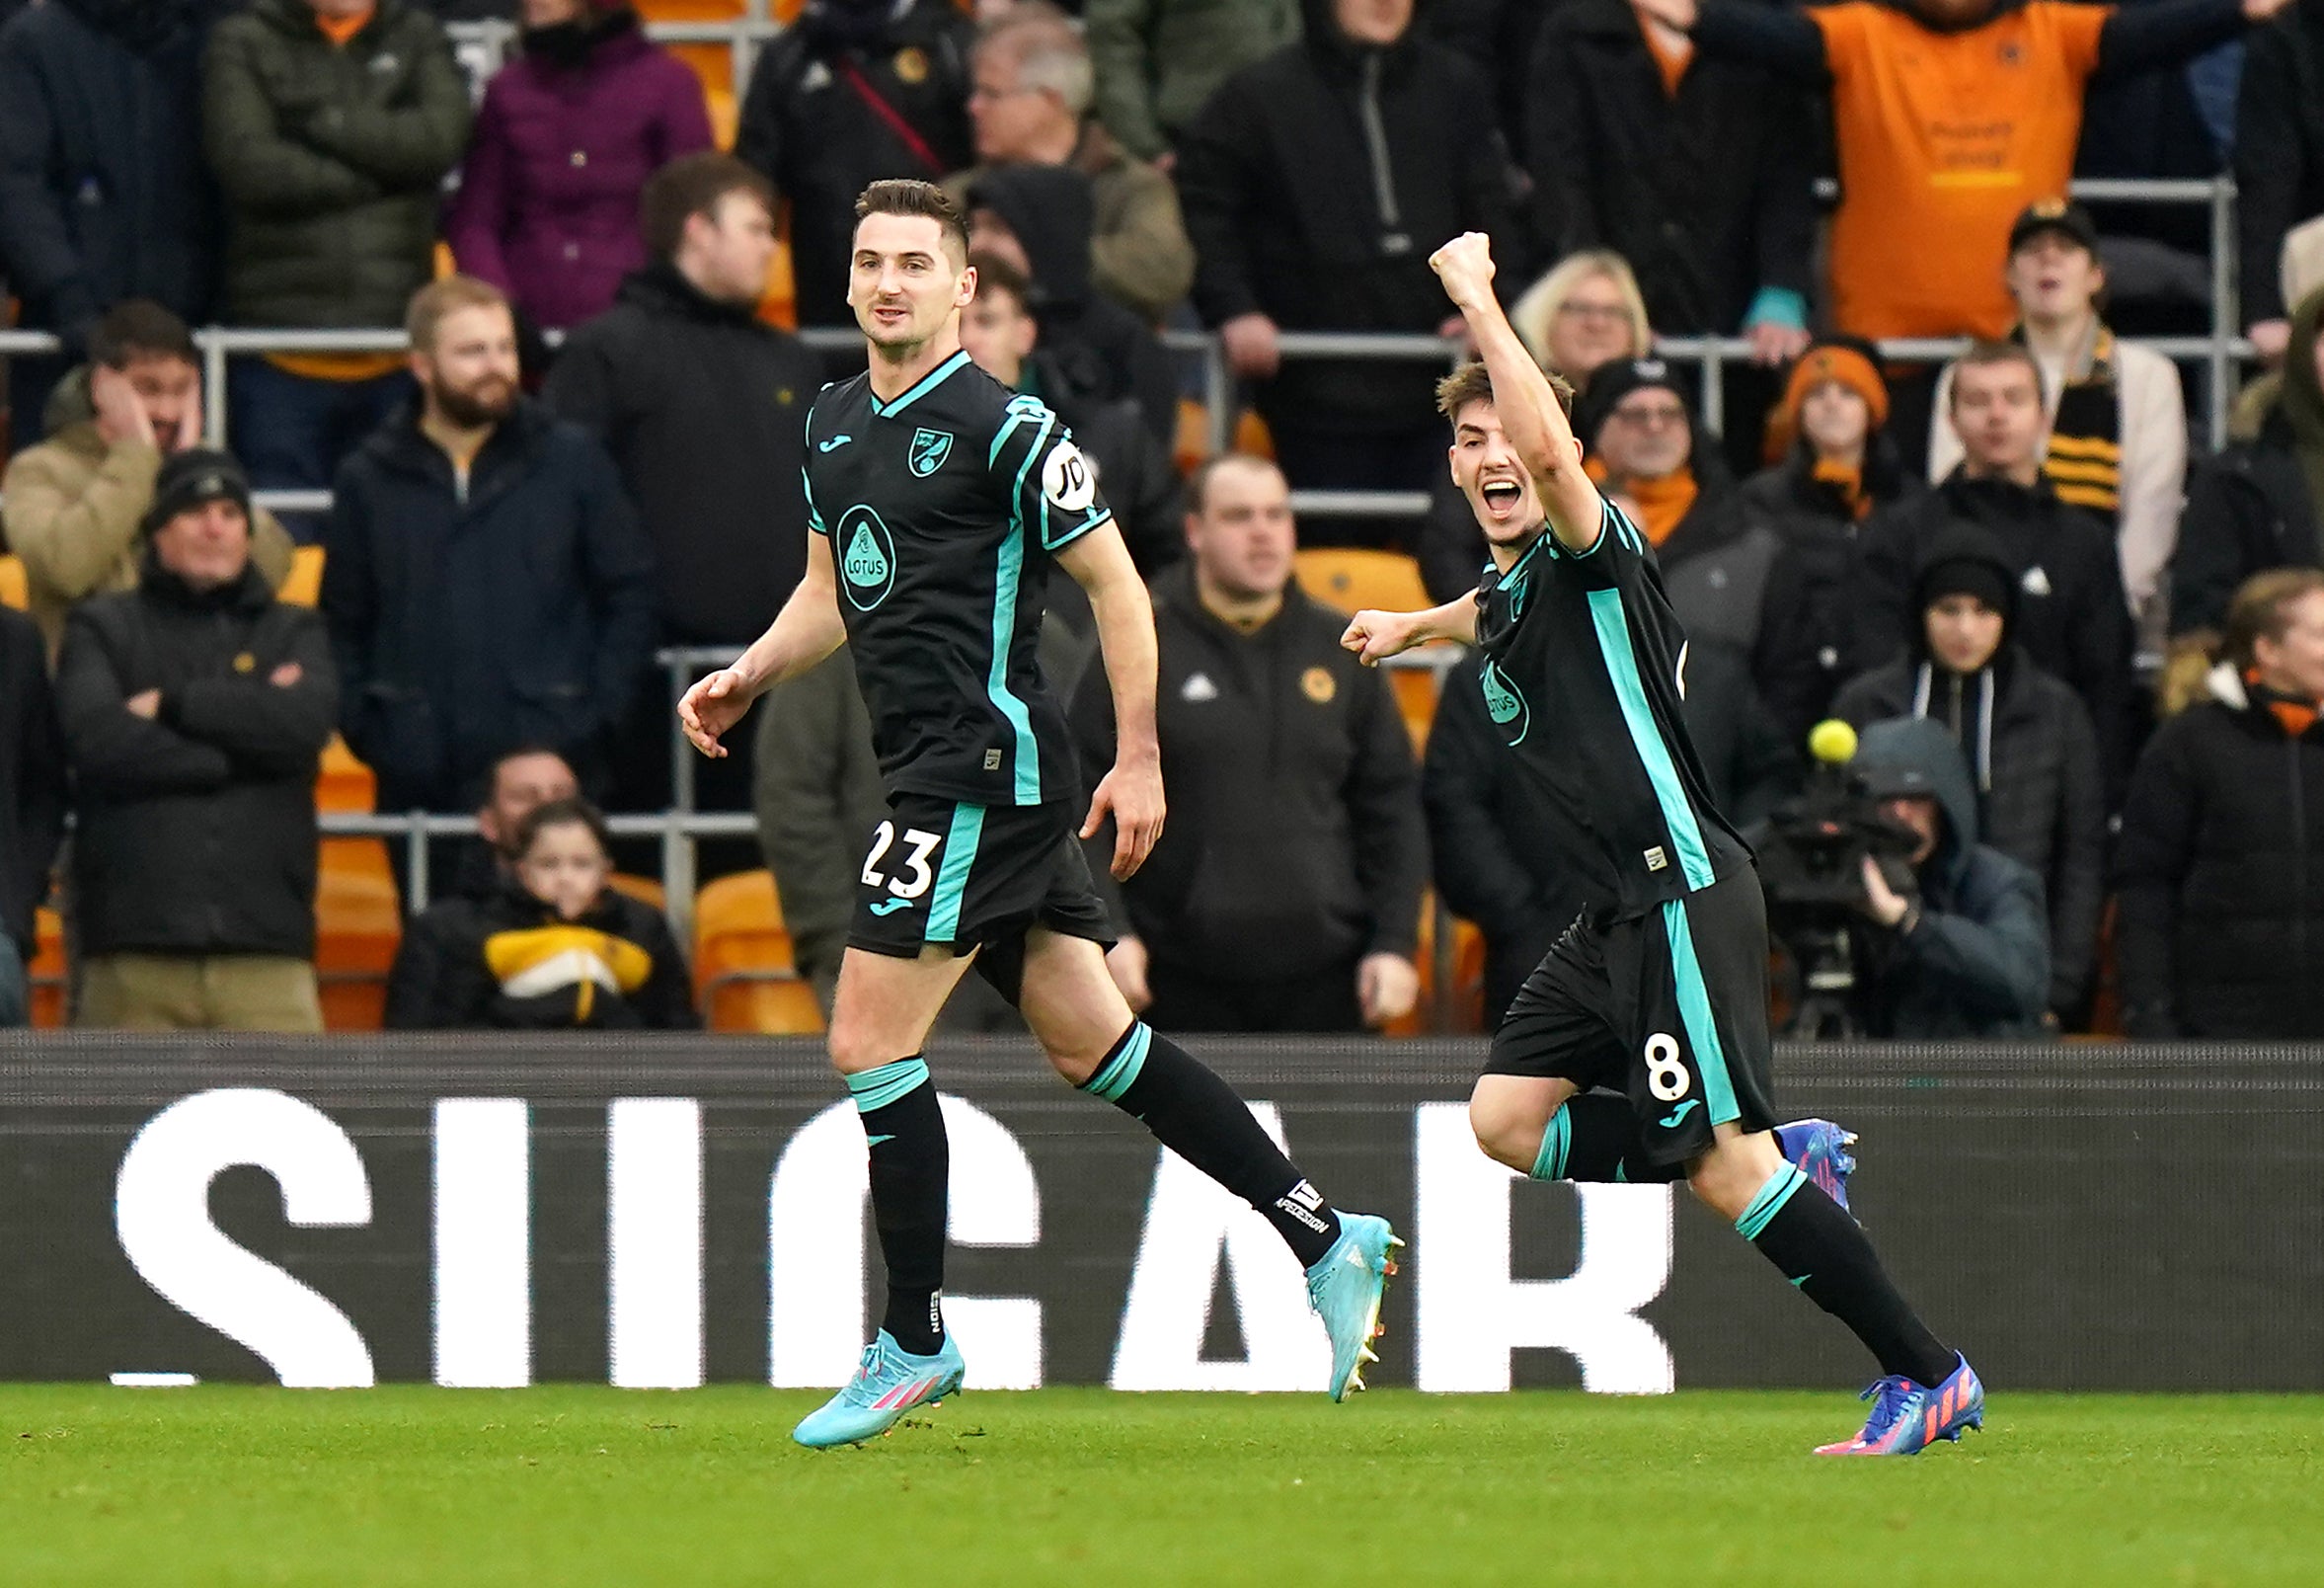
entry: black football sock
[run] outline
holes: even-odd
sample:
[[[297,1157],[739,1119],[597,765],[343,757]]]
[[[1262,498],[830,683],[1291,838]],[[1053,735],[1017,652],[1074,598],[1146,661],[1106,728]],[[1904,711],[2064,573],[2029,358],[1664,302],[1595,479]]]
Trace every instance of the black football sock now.
[[[846,1077],[869,1142],[870,1193],[887,1275],[887,1304],[882,1325],[905,1352],[929,1356],[940,1349],[944,1336],[940,1298],[947,1233],[949,1146],[938,1097],[923,1060],[915,1056]]]
[[[1812,1301],[1848,1326],[1877,1358],[1884,1374],[1900,1375],[1932,1388],[1956,1371],[1957,1356],[1927,1329],[1887,1276],[1865,1232],[1849,1215],[1792,1165],[1786,1162],[1768,1179],[1735,1227]]]
[[[1636,1119],[1629,1099],[1607,1093],[1582,1093],[1570,1098],[1550,1120],[1529,1178],[1595,1183],[1666,1183],[1684,1177],[1685,1164],[1656,1165],[1648,1162],[1637,1149]]]
[[[1342,1231],[1336,1214],[1272,1140],[1230,1086],[1183,1050],[1139,1021],[1131,1025],[1081,1089],[1109,1101],[1139,1120],[1163,1144],[1225,1188],[1249,1202],[1275,1228],[1305,1266],[1311,1266],[1328,1252]]]

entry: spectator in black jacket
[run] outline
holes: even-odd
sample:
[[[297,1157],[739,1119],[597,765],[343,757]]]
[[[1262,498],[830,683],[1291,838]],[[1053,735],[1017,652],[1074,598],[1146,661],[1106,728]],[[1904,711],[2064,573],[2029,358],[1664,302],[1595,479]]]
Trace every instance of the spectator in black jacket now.
[[[81,956],[79,1024],[109,1027],[319,1030],[322,1025],[313,963],[317,838],[313,785],[338,695],[326,633],[315,612],[279,603],[250,559],[250,490],[239,466],[222,452],[175,453],[160,472],[148,517],[149,557],[138,589],[86,600],[69,617],[57,682],[58,710],[77,791],[72,904]]]
[[[22,613],[0,607],[0,1027],[24,1025],[29,1010],[25,966],[36,952],[35,912],[47,895],[51,868],[63,834],[66,789],[64,750],[56,721],[43,641],[38,627]]]
[[[1029,279],[1028,299],[1064,397],[1135,403],[1147,428],[1161,444],[1171,444],[1177,427],[1177,383],[1169,358],[1155,335],[1133,312],[1095,290],[1092,274],[1094,197],[1089,178],[1069,166],[1006,165],[979,176],[968,191],[971,251],[1002,256]]]
[[[665,644],[739,647],[762,631],[799,580],[806,558],[805,415],[822,381],[821,361],[795,337],[759,321],[755,310],[775,248],[771,193],[754,169],[730,155],[703,152],[669,163],[649,181],[642,199],[645,242],[655,262],[622,282],[616,307],[571,334],[541,393],[548,408],[595,433],[607,445],[655,548],[660,632]],[[648,678],[618,733],[616,801],[627,809],[664,809],[671,799],[668,701]],[[709,810],[740,810],[748,807],[750,735],[742,735],[729,757],[697,766],[699,804]]]
[[[2162,724],[2140,759],[2124,814],[2114,873],[2120,903],[2119,963],[2127,1031],[2138,1039],[2315,1040],[2324,1036],[2324,734],[2317,708],[2324,700],[2324,572],[2309,568],[2261,573],[2237,593],[2226,614],[2222,664],[2212,675],[2212,697]]]
[[[858,194],[877,179],[909,177],[935,182],[967,165],[972,152],[968,117],[970,22],[951,0],[814,0],[758,54],[741,108],[736,153],[766,176],[788,208],[797,308],[801,326],[855,326],[845,298]]]
[[[1652,324],[1666,335],[1747,336],[1760,364],[1789,361],[1806,346],[1816,221],[1813,188],[1816,144],[1806,92],[1761,67],[1700,56],[1685,36],[1619,0],[1571,0],[1555,9],[1540,36],[1532,63],[1525,141],[1540,242],[1558,256],[1601,246],[1624,257],[1637,275]],[[1729,377],[1738,397],[1756,387],[1757,402],[1733,405],[1730,428],[1756,433],[1755,415],[1766,407],[1765,378],[1743,368]]]
[[[1791,553],[1777,565],[1767,603],[1767,620],[1777,633],[1769,649],[1770,674],[1760,680],[1769,708],[1791,742],[1797,744],[1827,712],[1833,693],[1849,677],[1851,575],[1859,529],[1875,511],[1894,504],[1916,489],[1887,432],[1891,398],[1875,348],[1859,339],[1829,335],[1819,338],[1792,367],[1782,399],[1768,417],[1767,450],[1778,460],[1743,483],[1743,496],[1754,513],[1784,538]]]
[[[381,809],[471,810],[498,756],[517,744],[554,747],[589,785],[605,777],[604,735],[626,709],[651,657],[654,629],[654,555],[609,455],[587,433],[518,394],[513,317],[498,288],[455,275],[419,291],[407,320],[421,400],[402,410],[340,468],[327,534],[322,596],[343,688],[340,725],[351,749],[377,773]]]
[[[457,898],[432,907],[408,926],[392,968],[384,1023],[388,1029],[694,1029],[700,1026],[685,961],[661,913],[611,888],[610,836],[601,813],[584,801],[570,799],[543,805],[525,817],[514,839],[512,872],[491,893],[479,898]]]
[[[2106,811],[2096,741],[2085,710],[2073,691],[2038,667],[2009,634],[2018,602],[2012,569],[1989,533],[1965,524],[1935,541],[1915,585],[1914,603],[1922,622],[1904,656],[1846,684],[1832,704],[1832,714],[1858,727],[1904,717],[1928,718],[1946,728],[1973,771],[1982,841],[2030,868],[2045,884],[2052,949],[2048,1009],[2069,1027],[2078,1023],[2092,989],[2104,889]]]
[[[433,882],[431,897],[459,896],[475,899],[493,895],[513,872],[516,836],[526,816],[543,805],[580,798],[579,781],[561,754],[546,746],[518,745],[500,755],[488,775],[485,796],[475,813],[478,829],[475,838],[461,845],[452,873]]]
[[[1911,886],[1891,878],[1869,857],[1864,862],[1866,895],[1851,932],[1858,981],[1849,998],[1849,1010],[1870,1036],[1900,1039],[2000,1038],[2038,1035],[2051,979],[2041,880],[2023,865],[1980,841],[1975,799],[1963,758],[1942,726],[1924,719],[1903,719],[1867,728],[1852,765],[1891,822],[1914,833],[1918,844],[1909,857]]]
[[[1386,680],[1338,646],[1347,617],[1306,597],[1293,581],[1294,532],[1285,481],[1271,463],[1231,453],[1206,463],[1190,484],[1189,564],[1164,575],[1156,588],[1161,755],[1173,821],[1144,866],[1121,891],[1128,931],[1109,959],[1125,995],[1159,1030],[1348,1031],[1388,1024],[1411,1010],[1420,987],[1414,959],[1428,861],[1411,746]],[[1073,699],[1071,722],[1092,779],[1113,761],[1112,697],[1100,670],[1091,669]]]
[[[152,298],[194,324],[203,323],[213,306],[219,227],[217,194],[201,159],[199,58],[207,21],[226,8],[221,0],[52,0],[28,9],[0,31],[0,277],[22,305],[21,324],[57,333],[66,345],[62,356],[12,356],[9,360],[12,438],[19,447],[39,438],[47,390],[84,355],[87,335],[103,311],[126,297]]]
[[[1485,710],[1481,680],[1482,655],[1471,654],[1447,672],[1428,741],[1421,777],[1435,886],[1448,910],[1480,926],[1486,941],[1485,991],[1488,1018],[1498,1017],[1561,931],[1582,913],[1610,908],[1612,901],[1592,897],[1563,856],[1590,839],[1564,827],[1556,810],[1521,771]],[[1712,643],[1689,646],[1684,717],[1716,805],[1742,829],[1758,822],[1798,784],[1799,754],[1759,703],[1743,659],[1727,647]]]
[[[1505,248],[1511,230],[1511,169],[1486,81],[1457,53],[1410,32],[1410,0],[1307,0],[1305,38],[1230,77],[1184,134],[1176,175],[1199,261],[1194,298],[1203,320],[1219,330],[1233,372],[1258,384],[1256,398],[1284,471],[1296,488],[1425,489],[1442,473],[1442,427],[1431,407],[1440,363],[1281,358],[1281,331],[1357,331],[1459,334],[1426,260],[1433,249],[1464,230],[1490,231]],[[1353,539],[1410,538],[1409,526],[1341,519],[1331,533]]]
[[[1847,660],[1853,673],[1883,665],[1909,646],[1920,617],[1913,604],[1914,580],[1936,540],[1964,519],[1993,533],[2013,573],[2018,593],[2014,633],[2036,664],[2073,688],[2091,714],[2111,810],[2118,809],[2134,747],[2132,624],[2112,532],[2097,519],[2060,502],[2042,472],[2044,410],[2040,371],[2028,350],[2014,343],[1978,343],[1954,365],[1950,415],[1966,451],[1962,465],[1930,492],[1874,516],[1859,538],[1854,640]]]
[[[2237,187],[2242,313],[2255,349],[2271,362],[2285,357],[2292,327],[2278,273],[2285,235],[2294,225],[2324,212],[2324,0],[2297,0],[2270,25],[2248,34],[2237,104],[2234,171]]]
[[[1097,472],[1098,483],[1141,574],[1150,578],[1185,552],[1181,485],[1173,459],[1146,429],[1136,403],[1076,396],[1042,346],[1040,327],[1027,303],[1031,283],[1013,264],[993,254],[970,253],[969,263],[976,271],[975,296],[961,318],[962,345],[980,368],[1014,391],[1042,399],[1057,414]],[[1051,609],[1080,589],[1068,576],[1051,582]],[[1086,613],[1085,596],[1077,604]]]
[[[2228,447],[2192,471],[2172,571],[2171,616],[2173,633],[2218,630],[2234,592],[2250,577],[2272,568],[2324,566],[2324,288],[2304,298],[2292,314],[2285,366],[2257,383],[2238,404]]]

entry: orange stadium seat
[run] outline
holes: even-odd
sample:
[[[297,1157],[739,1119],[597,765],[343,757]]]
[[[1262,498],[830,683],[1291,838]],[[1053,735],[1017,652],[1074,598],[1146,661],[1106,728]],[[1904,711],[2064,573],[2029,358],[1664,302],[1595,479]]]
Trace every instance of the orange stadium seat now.
[[[0,604],[22,611],[29,608],[29,588],[26,568],[21,558],[14,555],[0,556]]]
[[[783,923],[780,902],[771,873],[763,869],[719,878],[702,889],[695,903],[694,976],[698,998],[712,1031],[806,1035],[823,1030],[822,1016],[811,987],[796,971],[791,938]]]
[[[384,841],[375,837],[328,837],[321,841],[316,903],[318,979],[326,1027],[332,1030],[378,1030],[382,1023],[388,976],[400,940],[401,920],[399,898]]]
[[[30,983],[30,1017],[33,1028],[59,1029],[66,1023],[68,970],[62,922],[57,911],[42,906],[36,912],[36,952],[27,969]]]
[[[277,598],[284,603],[312,607],[318,603],[325,554],[321,546],[300,546],[295,548],[292,565],[276,593]]]
[[[658,912],[666,912],[666,894],[662,882],[654,878],[630,873],[613,873],[608,880],[608,885],[614,890],[650,907]]]
[[[1367,607],[1410,611],[1433,604],[1428,598],[1416,559],[1400,553],[1358,548],[1308,548],[1295,553],[1295,572],[1302,589],[1310,597],[1349,612]],[[1389,677],[1416,754],[1426,746],[1438,694],[1438,675],[1420,670],[1397,670]]]

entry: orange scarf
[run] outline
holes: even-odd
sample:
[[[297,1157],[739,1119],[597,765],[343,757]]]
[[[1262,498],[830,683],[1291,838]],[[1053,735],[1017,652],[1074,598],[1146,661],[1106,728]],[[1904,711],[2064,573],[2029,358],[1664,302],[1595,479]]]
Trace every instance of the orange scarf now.
[[[376,13],[376,7],[372,6],[350,16],[343,17],[327,17],[317,14],[315,20],[319,30],[337,45],[343,47],[372,20]]]

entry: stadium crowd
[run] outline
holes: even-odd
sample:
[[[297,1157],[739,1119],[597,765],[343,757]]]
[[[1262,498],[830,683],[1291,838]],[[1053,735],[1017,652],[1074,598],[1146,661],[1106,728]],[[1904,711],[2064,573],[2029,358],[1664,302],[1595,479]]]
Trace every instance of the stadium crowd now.
[[[845,279],[855,195],[883,176],[940,181],[968,213],[979,285],[962,336],[984,371],[1057,411],[1089,453],[1157,608],[1169,831],[1117,902],[1116,978],[1160,1030],[1410,1030],[1439,963],[1477,981],[1488,1018],[1587,898],[1500,749],[1472,658],[1429,676],[1367,673],[1338,648],[1339,607],[1449,598],[1474,585],[1484,540],[1448,477],[1433,389],[1461,334],[1426,259],[1456,232],[1490,232],[1514,322],[1537,358],[1575,383],[1588,467],[1652,541],[1690,646],[1686,709],[1710,784],[1743,823],[1761,823],[1817,779],[1805,743],[1825,717],[1857,726],[1861,791],[1913,838],[1910,887],[1872,883],[1850,913],[1851,1023],[1877,1036],[2324,1037],[2324,0],[1851,0],[1801,9],[1767,0],[845,0],[784,4],[744,82],[704,77],[620,0],[0,0],[0,270],[19,324],[59,347],[10,356],[0,524],[21,585],[0,636],[0,1024],[29,1017],[27,965],[68,963],[71,1021],[123,1027],[489,1026],[695,1026],[706,1005],[638,852],[599,812],[661,812],[676,798],[663,646],[739,647],[801,577],[806,408],[864,359],[794,333],[852,324]],[[702,808],[755,813],[761,855],[702,848],[707,874],[770,868],[790,965],[827,1007],[862,843],[884,801],[845,655],[771,693],[731,758],[694,769]],[[414,858],[372,838],[318,841],[318,795],[353,778],[385,812],[474,813],[477,837],[435,840],[372,1002],[333,1003],[318,970],[318,882],[359,852],[395,887]],[[2075,176],[2179,177],[2234,175],[2236,323],[2251,349],[2222,449],[2189,428],[2203,375],[2137,340],[2210,329],[2209,246],[2167,208],[2070,200]],[[1112,722],[1085,605],[1058,580],[1043,656],[1091,769],[1108,763]],[[193,327],[290,333],[403,328],[408,353],[284,345],[231,357],[217,414]],[[1233,449],[1205,457],[1201,405],[1160,333],[1212,332],[1237,391]],[[1443,339],[1439,359],[1292,356],[1295,333],[1399,333]],[[1660,339],[1742,338],[1707,424],[1695,374]],[[1294,515],[1299,492],[1427,493],[1428,512]],[[1942,364],[1885,356],[1884,339],[1971,339]],[[498,70],[446,28],[514,23]],[[1436,945],[1435,901],[1469,926]]]

